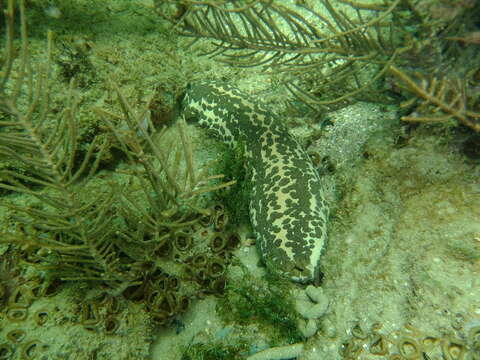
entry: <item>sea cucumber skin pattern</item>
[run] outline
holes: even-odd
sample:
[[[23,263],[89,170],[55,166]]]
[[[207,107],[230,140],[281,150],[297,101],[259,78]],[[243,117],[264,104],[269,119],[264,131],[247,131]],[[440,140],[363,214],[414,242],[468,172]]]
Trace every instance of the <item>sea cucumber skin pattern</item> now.
[[[277,117],[267,106],[238,90],[225,84],[213,82],[198,82],[190,85],[182,101],[183,115],[188,119],[194,118],[200,126],[208,128],[223,141],[232,147],[242,144],[253,188],[250,199],[249,208],[250,218],[259,251],[269,269],[289,277],[294,281],[307,282],[315,281],[318,274],[319,260],[327,239],[327,222],[329,210],[324,197],[321,180],[308,155]]]

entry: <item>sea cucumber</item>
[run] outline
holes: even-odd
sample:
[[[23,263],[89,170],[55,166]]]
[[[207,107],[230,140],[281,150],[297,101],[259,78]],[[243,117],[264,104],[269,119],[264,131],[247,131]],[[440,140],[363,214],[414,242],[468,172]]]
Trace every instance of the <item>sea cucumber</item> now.
[[[264,104],[239,90],[228,85],[216,82],[200,82],[189,85],[182,102],[182,112],[186,119],[196,118],[200,126],[210,129],[219,138],[233,148],[241,143],[248,166],[248,171],[253,190],[250,197],[249,214],[259,251],[268,268],[278,273],[285,274],[293,280],[303,282],[317,282],[319,274],[319,261],[327,239],[327,223],[329,212],[321,180],[309,156],[287,129],[278,116]]]

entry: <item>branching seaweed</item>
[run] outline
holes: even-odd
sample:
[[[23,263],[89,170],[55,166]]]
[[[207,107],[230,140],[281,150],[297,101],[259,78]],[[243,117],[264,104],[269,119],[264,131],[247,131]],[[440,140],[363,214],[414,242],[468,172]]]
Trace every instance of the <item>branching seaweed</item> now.
[[[236,66],[253,66],[264,65],[289,74],[284,77],[285,85],[293,95],[313,109],[339,107],[354,101],[395,102],[388,92],[389,75],[393,75],[397,85],[415,97],[410,101],[421,104],[417,110],[418,115],[403,118],[409,121],[445,121],[452,118],[478,132],[478,85],[468,86],[465,80],[467,73],[478,73],[478,14],[479,5],[473,1],[450,2],[395,0],[364,3],[351,0],[331,0],[283,2],[272,0],[197,1],[187,0],[180,2],[169,0],[156,0],[156,5],[161,15],[173,24],[180,34],[197,40],[203,38],[210,39],[214,49],[204,54]],[[426,74],[416,82],[414,73]]]
[[[24,1],[19,1],[22,44],[19,59],[15,59],[13,42],[14,32],[14,0],[9,0],[6,14],[6,54],[0,85],[0,108],[1,112],[0,155],[4,158],[14,159],[22,164],[26,172],[20,172],[13,168],[0,170],[0,188],[37,198],[38,205],[25,207],[13,202],[2,201],[2,205],[15,212],[14,222],[3,234],[3,239],[23,243],[31,251],[30,260],[36,261],[42,256],[35,251],[41,247],[56,254],[49,256],[51,261],[61,267],[65,278],[72,276],[87,279],[118,280],[123,278],[122,273],[117,271],[112,246],[108,241],[111,234],[111,222],[109,214],[113,200],[112,193],[102,194],[92,201],[84,196],[80,190],[95,173],[107,144],[93,140],[84,155],[80,155],[75,118],[77,104],[73,81],[70,87],[67,106],[55,119],[50,107],[49,80],[51,76],[52,33],[48,34],[47,59],[37,70],[32,67],[29,60]],[[12,76],[14,67],[16,77]]]
[[[217,182],[225,176],[221,174],[211,176],[207,174],[211,167],[212,163],[199,170],[194,164],[192,146],[183,121],[177,122],[177,128],[181,141],[179,148],[171,144],[167,152],[157,145],[166,135],[167,129],[163,129],[156,137],[155,142],[144,126],[145,111],[137,114],[124,96],[116,83],[111,83],[119,98],[123,112],[123,116],[109,113],[101,109],[95,109],[101,115],[116,138],[131,165],[126,174],[132,176],[132,181],[139,183],[139,191],[132,193],[121,188],[118,184],[111,183],[121,203],[119,209],[123,217],[128,223],[128,229],[118,235],[128,243],[137,243],[138,247],[137,252],[143,250],[142,260],[149,259],[164,238],[171,237],[174,232],[190,226],[212,215],[212,209],[202,207],[202,195],[227,187],[235,183],[235,179],[221,184]],[[122,118],[128,125],[128,130],[120,130],[113,121]],[[147,210],[138,200],[149,205]],[[139,132],[143,136],[136,136]]]
[[[271,0],[217,2],[205,1],[185,1],[181,7],[177,5],[176,12],[169,16],[167,9],[172,6],[172,1],[156,1],[161,14],[175,24],[175,28],[184,36],[212,39],[214,49],[206,55],[219,57],[220,61],[239,66],[250,66],[267,65],[277,70],[290,72],[295,80],[287,82],[288,88],[305,102],[321,106],[338,103],[361,96],[366,97],[366,89],[372,90],[377,82],[404,49],[399,40],[404,33],[394,32],[393,27],[403,20],[400,13],[408,2],[400,0],[391,1],[388,5],[365,5],[350,1],[342,1],[343,6],[355,11],[355,16],[347,16],[345,12],[333,6],[330,0],[322,0],[318,2],[315,10],[298,0],[293,8]],[[369,79],[364,79],[360,74],[366,70],[369,74]],[[313,94],[323,93],[321,100]],[[313,83],[310,76],[312,72],[316,75]],[[295,85],[301,81],[302,86]]]
[[[18,57],[14,50],[14,34],[15,0],[9,0],[6,12],[6,46],[0,81],[0,156],[2,161],[14,159],[12,165],[0,169],[0,187],[6,191],[0,205],[8,209],[8,221],[1,230],[0,241],[19,245],[23,259],[29,263],[51,272],[52,276],[64,280],[102,281],[112,287],[116,293],[144,280],[148,271],[163,273],[152,266],[155,251],[167,240],[172,242],[177,232],[189,227],[212,214],[212,209],[204,206],[203,195],[230,185],[235,182],[220,183],[222,175],[209,176],[210,163],[202,170],[194,165],[191,143],[183,122],[177,124],[182,146],[159,148],[143,124],[146,111],[135,112],[116,84],[112,85],[118,96],[123,115],[113,114],[101,109],[96,111],[111,131],[110,136],[95,137],[88,145],[81,143],[76,116],[79,103],[75,93],[75,80],[71,81],[65,108],[57,114],[50,106],[50,80],[53,76],[52,61],[53,33],[48,35],[46,60],[37,68],[30,63],[24,1],[18,0],[21,35],[21,49]],[[123,152],[130,163],[122,178],[117,176],[108,181],[99,176],[102,156],[113,144]],[[164,130],[157,138],[164,136]]]
[[[428,78],[417,72],[412,76],[407,75],[395,66],[391,66],[389,70],[393,75],[399,79],[399,86],[414,95],[400,106],[404,108],[415,106],[415,113],[411,115],[402,117],[402,121],[421,122],[443,122],[453,119],[466,126],[476,131],[480,131],[480,112],[472,109],[480,103],[480,95],[474,96],[474,92],[468,91],[467,78],[462,79],[458,78],[448,79],[446,76],[439,78],[432,76]]]
[[[323,63],[345,59],[352,56],[364,56],[369,52],[394,52],[393,39],[386,38],[381,29],[384,20],[392,14],[402,0],[394,0],[389,7],[382,6],[370,7],[367,11],[375,11],[380,14],[367,21],[361,21],[365,15],[357,8],[357,19],[351,19],[342,12],[335,9],[328,0],[320,0],[323,9],[315,11],[298,1],[296,10],[270,0],[238,1],[223,2],[197,1],[188,1],[180,13],[166,18],[174,23],[182,35],[198,38],[205,37],[214,40],[215,49],[210,56],[224,55],[223,61],[242,66],[254,66],[269,63],[273,66],[288,65],[298,68],[321,65],[315,55],[321,55]],[[164,10],[165,5],[171,5],[172,1],[157,1],[158,10]],[[238,55],[237,50],[248,50]],[[343,2],[351,6],[351,2]]]

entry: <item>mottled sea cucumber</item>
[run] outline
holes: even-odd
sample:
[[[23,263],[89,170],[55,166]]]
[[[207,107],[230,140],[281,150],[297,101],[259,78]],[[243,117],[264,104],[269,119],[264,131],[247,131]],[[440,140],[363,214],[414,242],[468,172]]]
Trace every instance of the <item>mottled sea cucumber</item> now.
[[[187,119],[195,118],[200,125],[213,131],[216,136],[232,147],[242,144],[253,188],[250,199],[249,208],[250,218],[260,254],[269,268],[275,272],[284,274],[295,281],[306,282],[316,281],[318,277],[319,261],[327,239],[327,223],[329,211],[324,195],[321,179],[308,155],[275,114],[265,105],[237,89],[221,83],[211,82],[202,82],[189,85],[182,103],[182,113]]]

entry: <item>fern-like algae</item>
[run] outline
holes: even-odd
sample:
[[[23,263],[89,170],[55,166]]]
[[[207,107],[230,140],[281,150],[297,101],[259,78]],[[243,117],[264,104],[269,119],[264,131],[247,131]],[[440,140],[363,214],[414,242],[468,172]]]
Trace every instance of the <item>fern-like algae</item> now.
[[[13,47],[14,21],[14,1],[10,0],[6,13],[6,33],[7,43],[0,87],[0,107],[4,119],[0,123],[3,128],[0,137],[0,154],[3,158],[14,159],[26,169],[27,173],[5,168],[0,171],[1,188],[36,199],[39,205],[24,207],[11,202],[2,201],[2,205],[13,211],[15,224],[4,230],[3,241],[19,242],[30,248],[40,247],[49,251],[55,251],[59,258],[53,261],[64,278],[115,280],[124,280],[124,274],[114,270],[116,266],[112,247],[108,240],[112,228],[109,213],[113,200],[112,192],[108,192],[94,199],[88,199],[78,190],[92,178],[98,167],[106,142],[93,141],[79,162],[79,145],[76,135],[78,131],[74,117],[78,103],[74,94],[74,82],[71,83],[66,107],[55,120],[50,107],[49,80],[51,76],[51,61],[53,34],[48,32],[47,57],[35,74],[29,60],[24,1],[19,1],[22,44],[19,59],[15,59]],[[15,67],[16,77],[12,76]]]
[[[235,184],[235,179],[225,183],[213,184],[224,175],[208,175],[209,164],[203,169],[198,172],[198,168],[194,165],[191,144],[183,121],[177,122],[177,128],[181,141],[181,151],[175,151],[175,146],[166,154],[160,149],[149,135],[146,128],[142,126],[144,112],[136,113],[126,99],[117,85],[112,83],[122,106],[124,121],[129,125],[129,130],[125,132],[118,129],[112,121],[119,116],[100,111],[113,134],[115,135],[123,151],[131,163],[131,174],[140,182],[143,196],[152,211],[146,211],[133,196],[124,191],[118,191],[122,202],[121,211],[130,224],[142,224],[144,230],[153,234],[159,234],[166,228],[175,231],[200,221],[202,217],[212,215],[211,210],[202,207],[202,194],[212,192]],[[156,141],[160,141],[165,135],[165,129],[157,135]],[[133,134],[138,131],[143,134],[141,138]],[[148,147],[151,152],[145,152],[144,147]],[[123,236],[134,238],[124,232]],[[142,144],[143,139],[147,142],[146,146]]]
[[[404,21],[401,13],[405,7],[412,7],[407,0],[395,0],[387,4],[367,5],[352,1],[342,1],[344,7],[351,7],[357,14],[350,17],[327,0],[318,1],[316,11],[303,1],[297,1],[294,6],[287,6],[281,2],[268,0],[219,2],[201,1],[186,1],[180,6],[169,0],[157,0],[156,5],[161,15],[174,24],[180,34],[194,39],[205,38],[211,39],[213,43],[213,51],[204,53],[235,66],[246,67],[264,65],[275,67],[276,71],[288,71],[292,79],[285,82],[290,91],[303,101],[319,106],[323,106],[341,103],[354,99],[379,98],[374,86],[383,76],[389,67],[408,46],[403,45],[400,40],[405,32],[392,27]],[[169,16],[167,9],[172,6],[177,6],[177,12]],[[360,75],[363,71],[373,75],[366,79]],[[312,95],[322,93],[322,99]],[[315,79],[311,79],[312,72],[317,75]],[[304,83],[300,86],[296,85],[299,81]]]
[[[268,273],[266,281],[254,279],[243,269],[245,273],[238,279],[227,286],[226,296],[220,299],[217,311],[223,316],[226,321],[242,325],[257,323],[259,326],[267,328],[270,333],[274,336],[275,342],[282,343],[295,343],[302,340],[302,336],[297,327],[298,316],[294,308],[294,303],[288,286],[283,279],[274,273]]]
[[[441,78],[432,77],[427,78],[419,73],[415,73],[415,79],[399,69],[392,65],[389,70],[392,74],[400,80],[399,85],[415,96],[403,104],[402,107],[408,107],[415,103],[418,103],[415,109],[416,115],[402,116],[402,121],[423,122],[444,122],[450,119],[454,119],[466,126],[476,131],[480,131],[480,112],[474,110],[469,108],[469,102],[479,101],[479,98],[472,101],[467,97],[474,92],[467,91],[467,79],[448,79],[446,76]]]
[[[8,208],[11,221],[4,226],[0,241],[20,245],[27,262],[49,271],[52,276],[65,280],[77,280],[100,281],[109,285],[118,293],[130,286],[141,283],[149,270],[156,271],[151,265],[156,250],[174,233],[197,222],[212,213],[210,209],[202,207],[202,195],[234,183],[216,183],[223,175],[208,176],[208,167],[198,172],[193,162],[190,142],[182,123],[178,127],[183,145],[179,151],[161,151],[143,126],[144,110],[138,116],[114,83],[124,115],[114,115],[115,120],[127,124],[128,130],[121,130],[106,111],[98,111],[114,136],[93,139],[84,152],[79,150],[86,146],[80,143],[76,119],[78,101],[75,95],[75,82],[71,80],[68,100],[65,109],[56,116],[50,107],[50,86],[53,39],[53,33],[48,34],[46,61],[36,69],[30,63],[24,1],[19,1],[22,42],[20,56],[16,58],[13,45],[15,0],[9,0],[6,14],[6,48],[0,87],[0,109],[2,113],[0,140],[0,156],[4,159],[14,159],[18,167],[0,169],[0,187],[10,192],[9,197],[26,199],[27,207],[16,202],[3,200],[0,205]],[[125,185],[113,179],[108,184],[97,175],[102,156],[114,138],[130,162],[129,181]]]
[[[172,0],[155,0],[160,15],[172,23],[179,34],[196,39],[205,38],[212,40],[213,51],[204,53],[235,66],[254,66],[265,65],[289,73],[283,80],[288,90],[296,97],[314,110],[339,107],[357,100],[390,103],[396,101],[386,85],[394,75],[395,86],[408,91],[413,97],[407,105],[417,102],[418,115],[402,117],[406,121],[429,122],[442,122],[452,119],[479,132],[478,96],[475,87],[465,85],[468,73],[478,73],[478,58],[476,49],[468,49],[468,45],[478,45],[477,17],[478,3],[472,2],[426,2],[422,4],[408,0],[395,0],[375,3],[347,0],[319,0],[314,6],[306,1],[296,1],[294,5],[270,0],[200,1],[186,0],[180,5]],[[425,75],[411,77],[414,72]],[[451,40],[461,40],[461,46]]]
[[[233,360],[240,359],[243,357],[239,354],[243,351],[244,352],[248,351],[246,343],[236,345],[226,344],[212,342],[210,343],[199,343],[190,345],[186,347],[182,355],[181,360]]]

